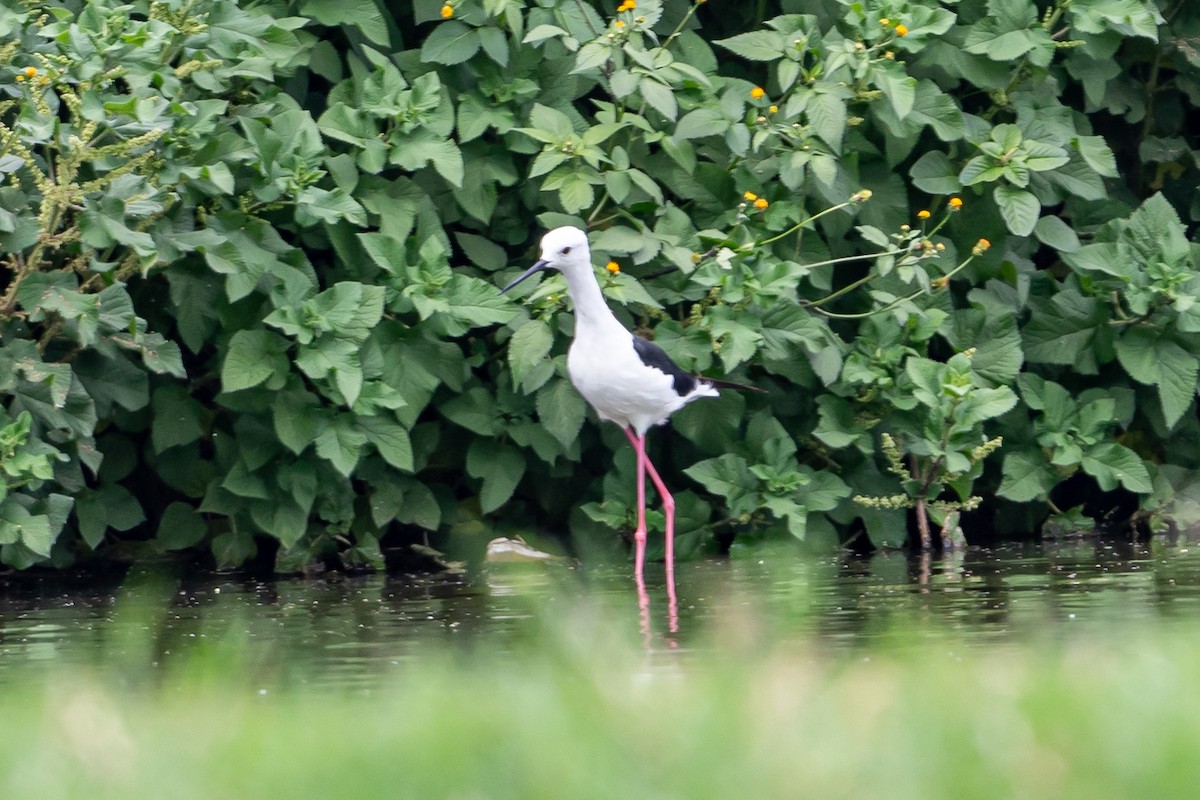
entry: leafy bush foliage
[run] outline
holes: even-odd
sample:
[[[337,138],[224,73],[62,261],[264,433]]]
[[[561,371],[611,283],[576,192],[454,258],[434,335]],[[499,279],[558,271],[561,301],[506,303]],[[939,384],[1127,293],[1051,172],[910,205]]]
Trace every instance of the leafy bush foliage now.
[[[670,439],[685,551],[784,534],[828,544],[860,536],[888,545],[939,526],[947,536],[966,513],[968,534],[1030,535],[1053,513],[1079,520],[1070,506],[1132,492],[1150,520],[1177,515],[1200,457],[1194,400],[1200,368],[1200,278],[1188,228],[1200,217],[1193,129],[1200,92],[1196,10],[1186,3],[1001,0],[784,0],[780,2],[421,0],[394,10],[375,0],[28,3],[0,11],[0,241],[4,265],[0,315],[0,559],[11,566],[65,565],[94,551],[209,549],[221,567],[269,556],[281,571],[320,561],[378,566],[382,537],[468,542],[533,523],[616,538],[631,521],[633,463],[616,432],[584,424],[588,412],[564,376],[570,325],[562,282],[551,277],[515,302],[495,289],[530,259],[541,230],[566,223],[588,228],[610,303],[688,368],[748,380],[769,390],[765,397],[728,394],[678,413]]]

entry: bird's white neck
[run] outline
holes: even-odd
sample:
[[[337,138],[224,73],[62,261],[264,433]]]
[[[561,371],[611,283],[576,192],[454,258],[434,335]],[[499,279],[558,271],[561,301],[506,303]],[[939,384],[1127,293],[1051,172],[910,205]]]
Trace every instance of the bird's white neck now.
[[[564,274],[573,303],[577,329],[615,326],[624,330],[613,314],[605,301],[598,281],[593,270],[589,266],[582,269],[565,269]]]

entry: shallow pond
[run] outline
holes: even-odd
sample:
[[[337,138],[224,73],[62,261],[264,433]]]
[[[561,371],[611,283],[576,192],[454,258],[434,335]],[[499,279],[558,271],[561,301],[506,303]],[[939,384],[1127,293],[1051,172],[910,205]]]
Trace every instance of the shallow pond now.
[[[659,565],[647,565],[648,603],[640,609],[627,564],[580,568],[535,564],[477,570],[464,575],[418,578],[380,575],[262,582],[217,575],[182,580],[139,568],[102,590],[92,582],[12,577],[0,583],[0,683],[57,669],[88,668],[133,682],[151,681],[207,653],[235,652],[239,669],[264,687],[303,685],[367,690],[433,653],[468,658],[481,651],[502,655],[530,647],[548,622],[578,628],[584,636],[600,625],[644,646],[655,659],[680,660],[712,648],[793,648],[813,653],[855,656],[874,647],[935,647],[948,630],[960,646],[1001,647],[1043,638],[1120,636],[1127,627],[1193,625],[1200,619],[1200,543],[1132,544],[1086,540],[1064,543],[970,551],[944,558],[924,559],[884,553],[869,557],[747,557],[679,564],[677,622],[670,618]]]

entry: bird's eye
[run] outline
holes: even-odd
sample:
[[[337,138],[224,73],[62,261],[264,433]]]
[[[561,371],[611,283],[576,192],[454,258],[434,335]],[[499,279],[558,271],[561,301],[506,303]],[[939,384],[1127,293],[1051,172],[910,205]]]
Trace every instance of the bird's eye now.
[[[571,247],[565,247],[560,251],[562,255],[566,255],[570,253]]]

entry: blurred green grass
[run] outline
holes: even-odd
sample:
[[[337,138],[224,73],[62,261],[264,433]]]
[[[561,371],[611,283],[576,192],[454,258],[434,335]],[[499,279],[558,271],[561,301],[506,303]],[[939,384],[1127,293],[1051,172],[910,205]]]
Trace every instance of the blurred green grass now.
[[[776,644],[751,611],[717,621],[685,648],[670,649],[671,639],[656,633],[646,650],[632,621],[612,608],[583,603],[545,616],[534,634],[495,650],[430,643],[428,650],[367,690],[314,688],[292,679],[267,646],[238,637],[237,627],[155,670],[131,656],[113,672],[80,666],[26,669],[0,686],[4,744],[0,749],[0,798],[157,798],[556,798],[1067,798],[1195,797],[1200,775],[1200,632],[1127,625],[1104,637],[1044,637],[982,646],[950,633],[900,627],[861,649],[825,650],[819,638]]]

